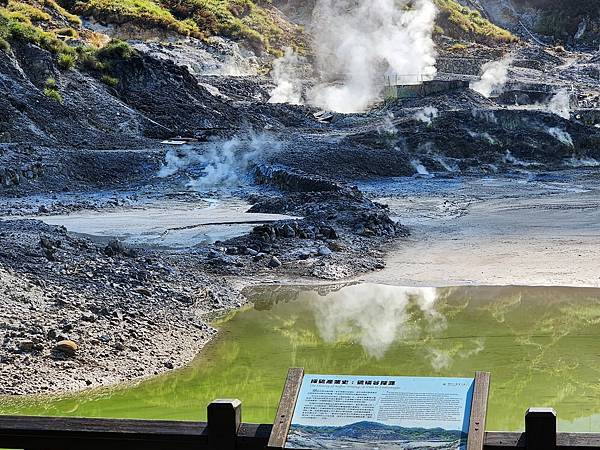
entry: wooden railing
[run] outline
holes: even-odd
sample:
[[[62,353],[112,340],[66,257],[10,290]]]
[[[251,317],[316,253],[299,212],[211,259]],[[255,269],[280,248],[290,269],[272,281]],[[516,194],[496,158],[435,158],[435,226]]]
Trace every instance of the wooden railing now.
[[[69,450],[74,449],[97,450],[201,450],[266,449],[272,428],[272,424],[250,424],[242,423],[240,400],[216,400],[208,406],[208,422],[159,421],[46,417],[0,416],[0,448],[36,450]],[[600,433],[556,433],[556,412],[547,408],[530,408],[525,415],[525,432],[486,432],[484,450],[524,449],[529,450],[600,450]]]

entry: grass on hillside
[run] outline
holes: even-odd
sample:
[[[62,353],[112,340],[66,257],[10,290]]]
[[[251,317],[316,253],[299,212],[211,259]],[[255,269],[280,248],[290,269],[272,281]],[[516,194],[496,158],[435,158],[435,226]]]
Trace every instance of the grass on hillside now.
[[[115,24],[132,23],[139,25],[140,27],[155,28],[159,28],[185,35],[195,35],[200,37],[201,33],[197,26],[190,21],[178,20],[166,9],[152,0],[86,0],[82,1],[77,1],[74,6],[74,11],[85,16],[92,16],[96,19]]]
[[[0,8],[0,39],[5,42],[9,43],[14,40],[33,43],[54,53],[60,57],[63,55],[75,55],[75,50],[58,37],[56,33],[52,31],[48,31],[37,25],[37,21],[46,21],[46,17],[45,12],[34,7],[28,8],[16,2],[10,1],[7,8]]]
[[[495,25],[481,15],[480,12],[461,5],[455,0],[435,0],[440,11],[437,22],[446,34],[456,38],[474,40],[481,43],[491,44],[498,43],[510,43],[518,40],[513,34],[506,30]]]
[[[249,0],[77,0],[73,10],[84,16],[91,16],[107,22],[120,24],[128,22],[147,28],[159,28],[181,34],[200,38],[213,35],[221,35],[246,41],[255,49],[275,50],[283,47],[281,40],[283,32],[267,9],[263,7],[269,4],[268,0],[261,2]]]

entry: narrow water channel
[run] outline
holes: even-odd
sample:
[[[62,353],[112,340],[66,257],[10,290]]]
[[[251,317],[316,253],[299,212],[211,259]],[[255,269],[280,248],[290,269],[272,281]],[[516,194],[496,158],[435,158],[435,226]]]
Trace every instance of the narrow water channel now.
[[[215,320],[221,333],[189,367],[133,386],[108,389],[57,398],[0,398],[0,414],[21,414],[164,419],[205,419],[206,406],[213,398],[240,398],[243,402],[243,420],[251,422],[272,422],[287,369],[292,366],[302,366],[312,373],[436,376],[471,376],[475,370],[486,370],[492,373],[488,430],[522,430],[524,411],[531,406],[549,406],[557,409],[560,431],[600,431],[600,289],[517,287],[408,288],[369,284],[304,288],[271,286],[250,291],[253,304]]]

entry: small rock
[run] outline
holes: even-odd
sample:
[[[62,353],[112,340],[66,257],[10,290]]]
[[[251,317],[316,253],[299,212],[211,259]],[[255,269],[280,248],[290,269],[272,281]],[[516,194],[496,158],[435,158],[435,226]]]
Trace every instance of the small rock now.
[[[78,346],[74,341],[70,340],[64,340],[59,342],[58,342],[54,348],[54,350],[61,352],[70,356],[74,356],[78,349]]]
[[[346,250],[346,248],[344,245],[339,242],[330,242],[328,246],[332,251],[337,252],[341,252]]]
[[[270,268],[277,268],[282,266],[282,264],[280,260],[277,257],[273,256],[269,262],[269,264],[268,264]]]
[[[105,254],[110,257],[115,256],[122,253],[124,251],[124,247],[122,243],[117,239],[112,239],[107,245],[104,250]]]
[[[84,312],[81,317],[83,321],[90,322],[95,322],[97,319],[96,315],[90,312]]]
[[[222,253],[214,249],[211,249],[208,254],[208,258],[213,259],[221,258],[223,256]]]
[[[264,259],[267,256],[263,253],[259,253],[253,258],[255,262],[258,262]]]
[[[303,251],[299,253],[298,256],[299,259],[305,261],[303,260],[308,260],[311,256],[311,252],[309,251]]]
[[[134,289],[135,292],[145,296],[147,297],[151,297],[152,296],[152,292],[148,288],[142,287],[138,287]]]
[[[34,342],[30,340],[22,340],[18,342],[18,349],[23,352],[30,352],[33,350],[34,346]]]
[[[128,248],[124,246],[122,242],[117,239],[112,239],[107,245],[104,250],[104,252],[107,256],[112,257],[119,255],[122,255],[128,257],[133,258],[137,257],[137,252],[133,249]]]
[[[283,226],[281,231],[284,238],[295,238],[296,236],[296,234],[293,228],[288,224],[287,224]]]
[[[251,248],[247,248],[247,254],[254,257],[255,256],[257,256],[259,252]]]
[[[318,250],[318,254],[321,256],[328,256],[332,254],[332,251],[326,246],[320,246]]]

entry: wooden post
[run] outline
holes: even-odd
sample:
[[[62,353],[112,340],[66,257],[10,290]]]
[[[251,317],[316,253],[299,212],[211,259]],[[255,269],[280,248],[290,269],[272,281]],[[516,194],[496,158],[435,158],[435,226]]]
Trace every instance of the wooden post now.
[[[525,416],[525,423],[526,445],[527,450],[555,450],[557,439],[556,412],[551,408],[529,408]]]
[[[268,445],[268,449],[280,449],[284,447],[291,424],[297,399],[302,383],[304,375],[304,368],[291,368],[288,372],[286,383],[283,390],[278,409],[273,428],[270,437]]]
[[[490,372],[476,372],[475,377],[470,420],[468,439],[467,450],[483,450],[485,437],[485,431],[490,380]]]
[[[208,405],[207,409],[208,423],[208,440],[210,448],[216,450],[234,450],[236,446],[237,433],[241,423],[241,401],[236,399],[220,399],[214,401]]]

